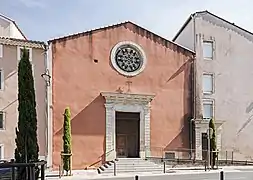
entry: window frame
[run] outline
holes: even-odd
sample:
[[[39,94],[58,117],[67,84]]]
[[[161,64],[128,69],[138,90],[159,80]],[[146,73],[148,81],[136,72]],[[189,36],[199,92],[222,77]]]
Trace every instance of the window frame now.
[[[0,44],[0,58],[3,58],[3,44]]]
[[[20,55],[21,57],[21,49],[22,49],[26,48],[29,52],[29,59],[31,63],[32,61],[32,48],[18,46],[17,49],[17,57],[18,63],[21,59]]]
[[[203,99],[202,103],[203,109],[203,113],[202,111],[203,117],[204,120],[209,120],[215,117],[215,104],[214,99]],[[204,117],[204,105],[212,105],[212,117],[211,117],[207,118],[209,117]]]
[[[202,90],[204,95],[209,95],[214,94],[215,90],[215,74],[213,73],[207,72],[203,72],[202,77]],[[209,91],[204,91],[204,76],[208,76],[207,75],[211,76],[212,80],[212,89],[209,93]]]
[[[0,77],[1,75],[0,82],[0,91],[3,91],[5,88],[5,83],[4,76],[4,72],[3,68],[0,68]]]
[[[210,40],[203,40],[202,45],[202,49],[203,59],[206,60],[214,60],[214,41]],[[212,44],[211,48],[212,46],[212,57],[211,58],[209,57],[205,57],[204,54],[205,44],[207,43],[211,43]]]
[[[1,153],[0,156],[0,160],[4,160],[5,155],[4,154],[4,144],[1,144],[0,142],[0,149]]]
[[[0,126],[0,131],[2,131],[6,129],[5,127],[6,113],[5,112],[0,110],[0,114],[4,115],[3,116],[3,120],[2,124],[3,122],[3,127],[1,128]]]

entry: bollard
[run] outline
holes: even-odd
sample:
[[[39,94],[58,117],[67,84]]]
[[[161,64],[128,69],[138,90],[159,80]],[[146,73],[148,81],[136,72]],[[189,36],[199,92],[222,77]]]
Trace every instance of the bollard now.
[[[166,162],[164,160],[163,165],[163,172],[166,173]]]
[[[114,160],[114,176],[116,176],[116,162]]]
[[[59,177],[61,180],[61,165],[59,165]]]
[[[223,171],[224,170],[220,171],[220,180],[224,180],[224,172]]]
[[[15,167],[13,167],[11,168],[12,174],[12,180],[15,180],[16,179],[15,174]],[[16,161],[13,159],[11,159],[11,163],[14,163]]]
[[[139,180],[139,178],[136,174],[135,179],[135,180]]]
[[[207,161],[205,159],[205,171],[207,171]]]
[[[42,164],[41,167],[41,180],[45,180],[45,164]]]

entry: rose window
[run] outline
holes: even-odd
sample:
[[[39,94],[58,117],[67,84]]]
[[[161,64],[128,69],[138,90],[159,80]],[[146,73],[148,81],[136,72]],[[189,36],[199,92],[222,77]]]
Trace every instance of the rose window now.
[[[113,66],[117,71],[123,75],[130,76],[134,76],[138,74],[144,70],[146,63],[146,58],[144,52],[140,46],[132,42],[126,41],[122,42],[121,42],[114,46],[111,53],[111,61]]]
[[[141,67],[142,62],[142,58],[139,52],[134,48],[130,46],[125,46],[127,47],[120,47],[116,53],[116,58],[115,56],[116,63],[119,67],[121,69],[124,71],[129,72],[133,72],[137,70]]]

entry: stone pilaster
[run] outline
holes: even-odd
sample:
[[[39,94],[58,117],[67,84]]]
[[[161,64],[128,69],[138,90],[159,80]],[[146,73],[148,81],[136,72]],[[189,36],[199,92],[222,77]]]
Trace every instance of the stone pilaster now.
[[[201,129],[200,127],[196,127],[195,131],[196,133],[195,138],[196,136],[196,159],[201,160],[202,158],[202,138]]]
[[[114,113],[114,108],[113,104],[105,104],[106,112],[106,161],[108,161],[112,160],[116,158],[116,150],[114,148],[114,138],[115,126]]]
[[[145,157],[148,156],[150,156],[150,103],[148,103],[144,108],[144,138],[145,136],[144,140],[145,139],[144,143],[145,151]]]

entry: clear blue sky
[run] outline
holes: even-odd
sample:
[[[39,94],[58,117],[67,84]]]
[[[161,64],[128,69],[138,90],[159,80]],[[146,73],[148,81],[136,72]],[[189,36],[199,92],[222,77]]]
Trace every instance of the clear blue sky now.
[[[129,20],[134,22],[166,38],[171,39],[191,13],[196,11],[207,10],[253,32],[253,0],[0,0],[0,13],[1,13],[15,20],[18,25],[29,39],[45,41],[52,38],[84,31],[91,29],[118,23],[122,21]]]

